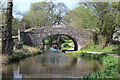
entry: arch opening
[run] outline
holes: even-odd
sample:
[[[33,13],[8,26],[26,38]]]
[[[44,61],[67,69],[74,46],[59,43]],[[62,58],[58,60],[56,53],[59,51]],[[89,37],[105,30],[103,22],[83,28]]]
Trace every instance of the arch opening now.
[[[62,34],[52,34],[54,35],[47,36],[43,39],[42,43],[43,43],[44,50],[47,50],[51,48],[51,47],[55,47],[55,45],[57,49],[64,51],[77,51],[78,49],[78,45],[75,39],[68,35]]]

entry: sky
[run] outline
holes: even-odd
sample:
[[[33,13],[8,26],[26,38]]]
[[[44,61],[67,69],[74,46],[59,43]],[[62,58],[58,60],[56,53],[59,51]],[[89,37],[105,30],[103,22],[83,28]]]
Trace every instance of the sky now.
[[[23,13],[27,13],[25,12],[29,11],[30,7],[32,3],[46,1],[51,1],[49,0],[13,0],[13,5],[14,5],[13,9],[16,11]],[[65,4],[68,8],[69,10],[70,8],[70,10],[75,8],[75,6],[76,8],[78,4],[77,4],[79,0],[51,0],[53,1],[57,2],[55,3],[61,2]],[[22,16],[14,14],[13,14],[15,18],[22,18]]]
[[[31,3],[39,2],[46,1],[51,1],[49,0],[23,0],[25,1],[21,0],[13,0],[14,6],[20,10],[23,11],[28,11],[30,7]],[[78,1],[79,0],[55,0],[57,1],[53,0],[56,2],[61,2],[65,3],[67,7],[71,9],[75,7],[77,5]]]
[[[28,11],[29,11],[30,7],[32,3],[46,1],[51,1],[49,0],[13,0],[14,10],[20,11],[20,12],[24,13]],[[55,3],[61,2],[65,4],[70,10],[75,8],[76,6],[77,8],[78,3],[77,5],[78,1],[79,0],[51,0],[53,1],[57,2]],[[19,17],[15,15],[13,15],[16,17]]]
[[[49,0],[13,0],[14,10],[22,13],[27,13],[25,12],[29,11],[30,7],[32,3],[46,1],[51,1]],[[65,4],[68,8],[69,9],[71,10],[78,6],[78,3],[79,1],[84,2],[88,2],[93,1],[91,2],[96,1],[120,1],[118,0],[51,0],[53,1],[57,2],[55,3],[61,2]],[[14,14],[13,13],[14,17],[21,17],[21,16]],[[1,1],[8,1],[6,0],[0,0]]]

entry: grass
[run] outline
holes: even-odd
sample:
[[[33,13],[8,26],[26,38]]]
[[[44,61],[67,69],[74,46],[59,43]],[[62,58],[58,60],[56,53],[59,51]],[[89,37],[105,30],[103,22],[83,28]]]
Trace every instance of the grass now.
[[[119,66],[120,63],[118,62],[120,59],[116,57],[112,56],[110,56],[104,53],[105,54],[93,54],[89,53],[79,52],[76,51],[76,52],[72,52],[72,55],[74,53],[74,55],[79,56],[85,57],[86,58],[93,59],[98,61],[104,65],[104,69],[98,72],[89,74],[90,75],[83,76],[83,78],[87,78],[87,80],[96,79],[94,80],[101,79],[99,80],[104,79],[105,80],[111,78],[112,80],[116,80],[120,78],[120,72],[119,74],[120,71],[118,70]]]
[[[11,61],[15,62],[13,61],[19,61],[24,58],[36,55],[36,54],[40,54],[42,51],[39,49],[25,45],[24,44],[22,49],[18,49],[14,48],[15,50],[14,49],[12,54],[8,56],[9,55],[0,55],[0,62],[3,63],[4,63],[4,65],[11,62]],[[16,40],[14,40],[15,43],[16,41],[16,43],[20,41]],[[0,44],[1,44],[1,43],[0,42]]]
[[[72,48],[73,48],[73,46],[69,44],[72,44],[70,43],[63,43],[62,46],[62,50],[68,50]]]
[[[8,59],[9,59],[9,62],[14,61],[19,61],[24,58],[36,55],[36,54],[40,54],[42,51],[39,49],[32,47],[24,45],[23,44],[23,49],[16,50],[13,52],[14,53],[10,55]]]
[[[41,50],[37,48],[32,47],[25,45],[23,45],[23,49],[27,49],[28,51],[29,52],[34,54],[39,53],[41,53]]]
[[[92,43],[91,42],[88,46],[80,50],[81,51],[87,51],[98,52],[109,53],[116,54],[120,53],[120,45],[111,45],[107,46],[103,49],[104,48],[101,48],[99,44],[95,45]]]
[[[120,76],[120,73],[119,68],[120,62],[119,64],[120,59],[116,57],[112,56],[108,56],[107,54],[109,53],[110,54],[120,54],[120,45],[116,44],[117,45],[110,45],[106,47],[103,49],[99,46],[101,45],[95,45],[92,43],[90,43],[90,44],[83,48],[82,50],[78,51],[68,51],[66,52],[72,55],[86,57],[92,59],[98,60],[100,62],[104,65],[105,69],[101,70],[100,72],[96,72],[96,73],[85,76],[82,77],[89,79],[87,80],[92,79],[99,79],[97,78],[102,79],[107,79],[105,78],[109,79],[110,78],[114,80],[119,80]],[[102,52],[105,54],[99,54],[85,53],[79,51],[85,51],[98,52]]]
[[[119,77],[120,79],[120,74],[118,70],[119,65],[118,67],[119,64],[118,60],[119,60],[117,57],[111,56],[109,56],[105,54],[92,54],[84,53],[80,53],[81,56],[90,58],[91,59],[95,59],[99,61],[103,64],[105,68],[99,72],[94,73],[96,74],[92,74],[85,76],[88,78],[105,78],[103,79],[108,78],[109,78],[117,80]]]

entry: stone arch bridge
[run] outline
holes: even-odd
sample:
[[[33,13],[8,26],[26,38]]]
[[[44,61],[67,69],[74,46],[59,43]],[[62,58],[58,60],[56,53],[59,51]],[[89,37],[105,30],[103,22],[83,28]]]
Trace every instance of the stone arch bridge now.
[[[89,41],[90,37],[88,32],[83,29],[79,29],[71,27],[66,26],[64,27],[38,27],[36,28],[23,31],[21,31],[21,39],[23,42],[25,44],[33,47],[40,48],[43,46],[43,42],[44,38],[45,38],[52,35],[57,35],[55,34],[59,35],[63,35],[68,36],[74,43],[74,47],[75,45],[74,50],[76,50],[74,51],[79,50],[86,45]]]

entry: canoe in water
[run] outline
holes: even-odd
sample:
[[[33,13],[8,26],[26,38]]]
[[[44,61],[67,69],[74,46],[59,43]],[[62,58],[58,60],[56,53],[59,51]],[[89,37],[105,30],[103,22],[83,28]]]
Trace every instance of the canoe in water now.
[[[50,49],[50,51],[57,51],[57,49]]]

